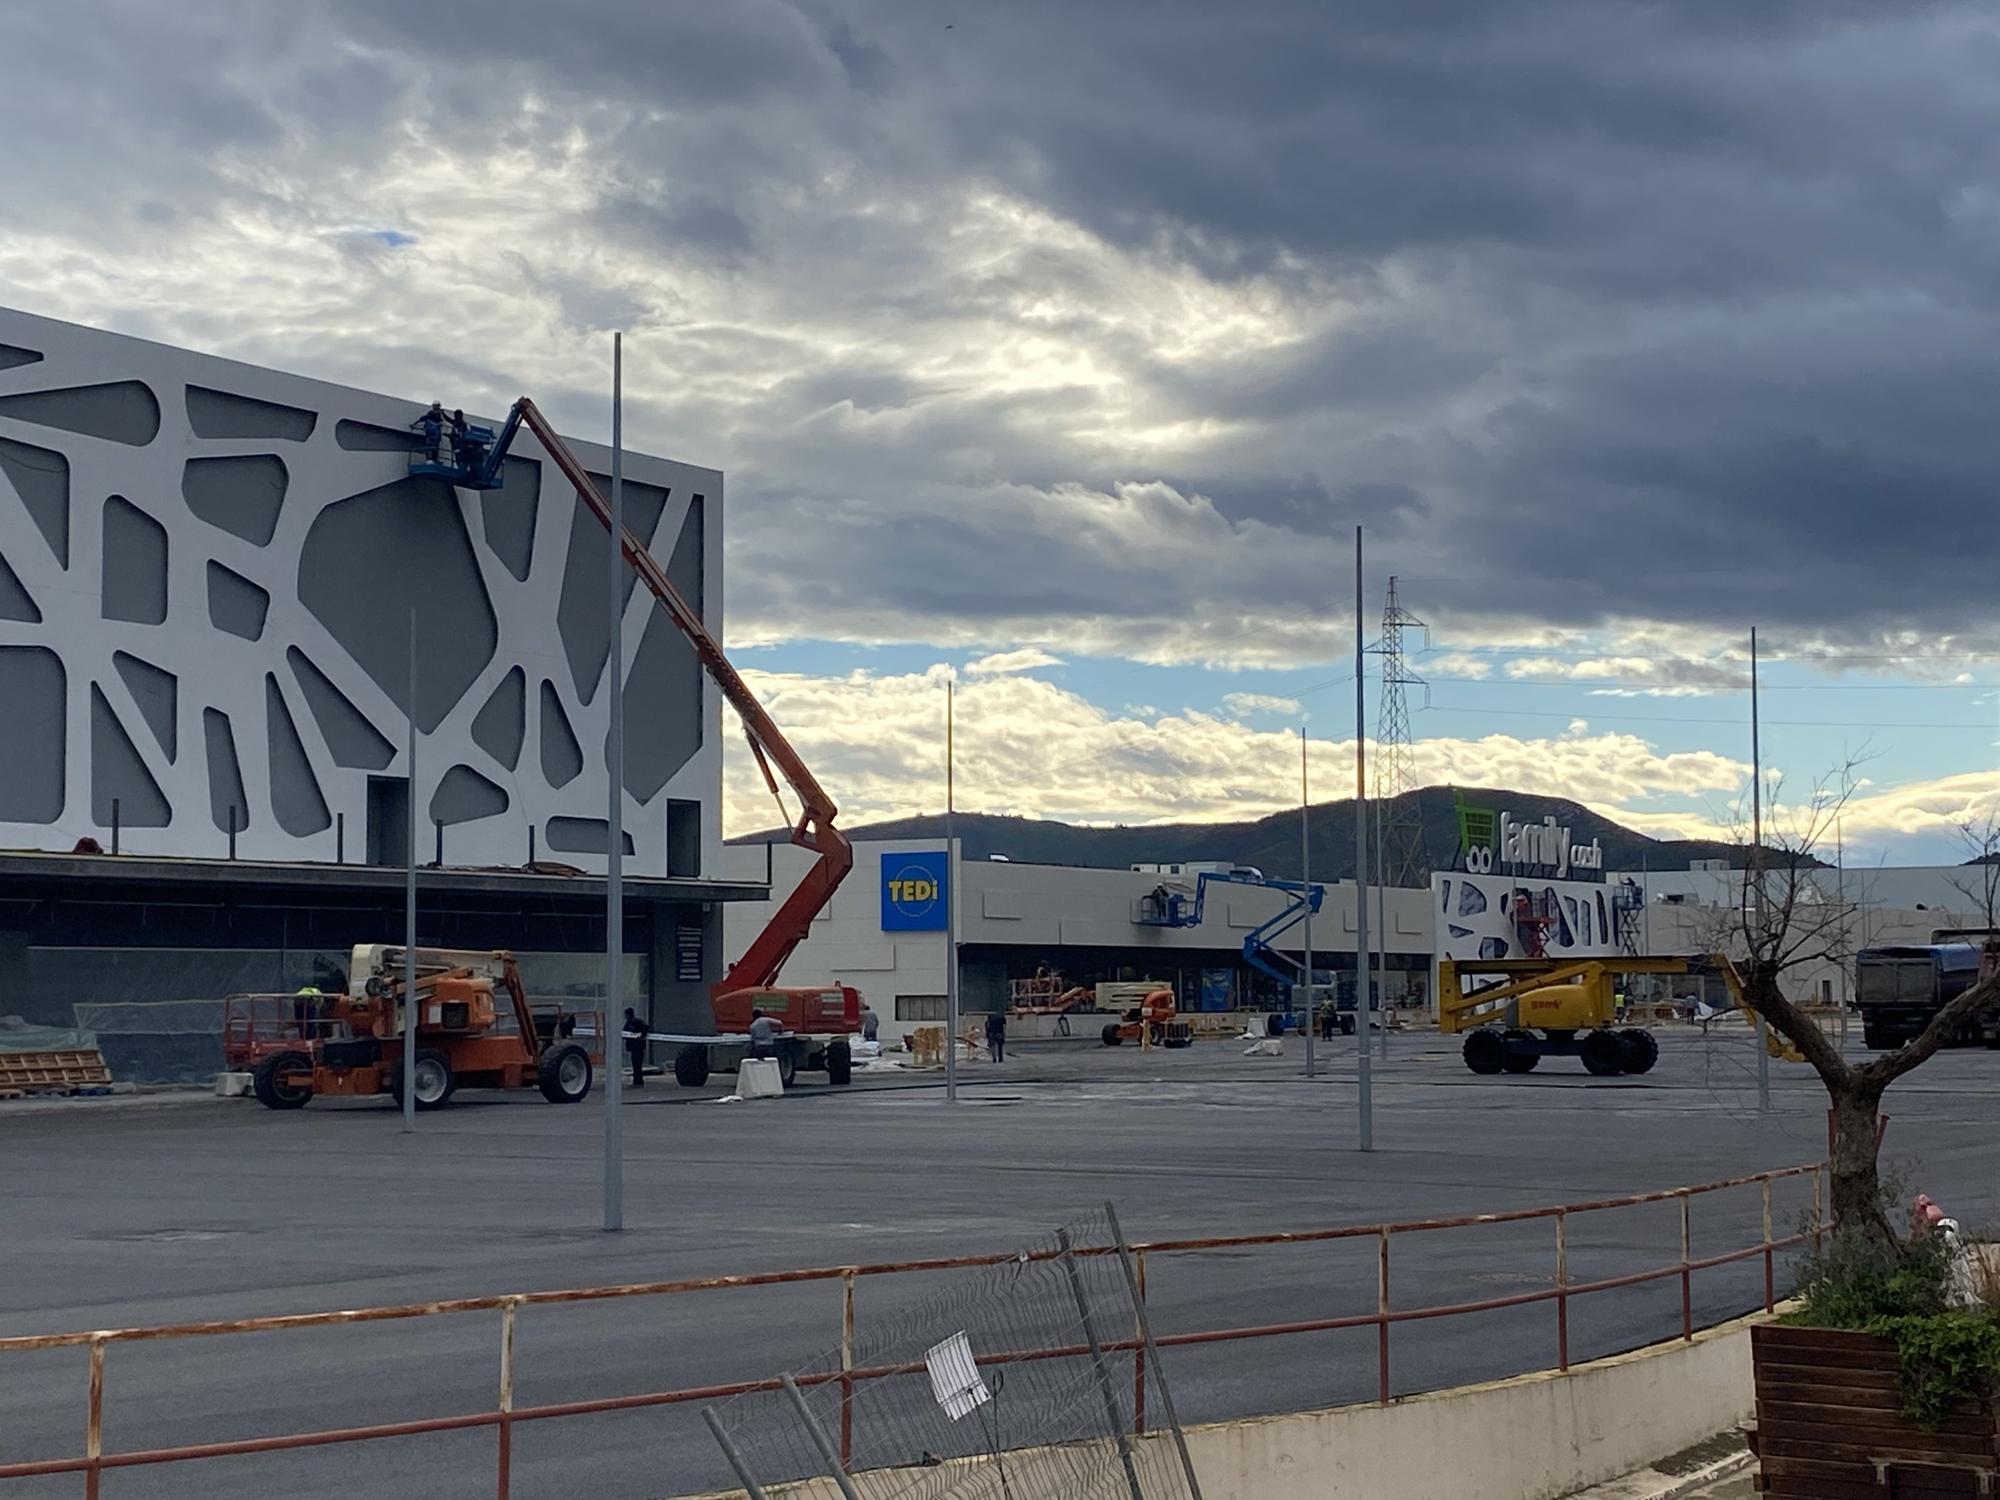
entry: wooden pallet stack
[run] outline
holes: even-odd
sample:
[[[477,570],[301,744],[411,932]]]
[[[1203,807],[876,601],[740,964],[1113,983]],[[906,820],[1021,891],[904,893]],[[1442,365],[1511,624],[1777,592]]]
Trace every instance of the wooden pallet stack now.
[[[0,1052],[0,1098],[18,1098],[30,1094],[70,1094],[108,1092],[113,1081],[99,1049],[92,1048],[43,1051]]]

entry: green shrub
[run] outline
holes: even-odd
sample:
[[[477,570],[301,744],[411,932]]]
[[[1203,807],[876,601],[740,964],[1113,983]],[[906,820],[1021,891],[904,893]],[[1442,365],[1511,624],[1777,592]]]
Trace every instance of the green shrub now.
[[[1904,1413],[1924,1431],[1937,1431],[1960,1400],[1988,1393],[2000,1378],[2000,1325],[1991,1309],[1983,1307],[1921,1316],[1878,1317],[1866,1330],[1896,1343],[1899,1353],[1899,1389]]]
[[[1793,1325],[1864,1332],[1896,1343],[1899,1356],[1898,1384],[1904,1414],[1925,1431],[1937,1431],[1958,1401],[1987,1393],[2000,1383],[2000,1321],[1993,1306],[1953,1309],[1949,1305],[1950,1247],[1940,1234],[1884,1245],[1837,1232],[1803,1262],[1795,1289],[1802,1305],[1782,1320]]]

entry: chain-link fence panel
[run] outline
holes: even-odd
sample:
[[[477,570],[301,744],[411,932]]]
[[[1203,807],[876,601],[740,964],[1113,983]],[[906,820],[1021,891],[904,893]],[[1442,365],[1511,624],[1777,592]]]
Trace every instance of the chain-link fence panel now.
[[[856,1330],[851,1339],[790,1372],[779,1389],[749,1393],[709,1411],[710,1426],[747,1494],[755,1497],[792,1482],[821,1478],[813,1492],[865,1500],[1199,1500],[1199,1488],[1175,1423],[1166,1378],[1146,1332],[1133,1269],[1109,1207],[1075,1221],[1002,1263],[960,1273],[932,1296]],[[1155,1434],[1135,1436],[1139,1386],[1152,1392]]]

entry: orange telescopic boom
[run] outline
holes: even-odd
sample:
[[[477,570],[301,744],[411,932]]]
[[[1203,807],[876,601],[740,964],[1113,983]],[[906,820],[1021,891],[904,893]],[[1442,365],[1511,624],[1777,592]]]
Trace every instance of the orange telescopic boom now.
[[[742,955],[711,990],[712,999],[773,988],[783,967],[853,866],[852,844],[834,824],[838,809],[732,664],[698,612],[685,600],[650,553],[628,529],[620,529],[619,547],[643,584],[693,647],[700,661],[741,720],[754,757],[791,830],[791,842],[816,853],[819,858]],[[516,401],[498,437],[480,428],[466,429],[481,459],[476,469],[413,465],[413,472],[437,472],[468,488],[497,488],[505,453],[520,425],[527,426],[607,531],[614,525],[610,505],[587,470],[529,397]],[[781,775],[801,804],[793,820],[777,784]],[[851,1030],[858,1028],[858,999],[852,1006]]]

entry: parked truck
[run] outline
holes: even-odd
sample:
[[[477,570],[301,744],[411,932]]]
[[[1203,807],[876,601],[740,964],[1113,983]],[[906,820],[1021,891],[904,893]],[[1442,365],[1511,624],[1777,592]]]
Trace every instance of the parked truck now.
[[[1864,950],[1857,954],[1855,996],[1866,1046],[1877,1051],[1898,1047],[1918,1037],[1941,1008],[2000,967],[2000,936],[1956,931],[1934,933],[1932,943],[1885,946]],[[2000,1005],[1994,1005],[1968,1020],[1956,1036],[1946,1038],[1946,1045],[1981,1043],[2000,1049]]]

